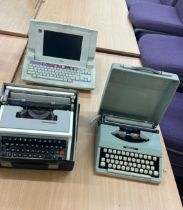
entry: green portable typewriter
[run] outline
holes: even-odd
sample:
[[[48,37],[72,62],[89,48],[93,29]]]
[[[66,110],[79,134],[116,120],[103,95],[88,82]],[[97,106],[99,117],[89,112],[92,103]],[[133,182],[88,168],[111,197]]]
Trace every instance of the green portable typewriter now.
[[[162,176],[162,152],[159,131],[157,127],[173,96],[179,83],[177,75],[165,72],[157,71],[152,69],[127,66],[122,64],[113,64],[104,90],[99,111],[99,116],[96,141],[96,172],[101,174],[136,180],[144,181],[154,183],[160,183]]]

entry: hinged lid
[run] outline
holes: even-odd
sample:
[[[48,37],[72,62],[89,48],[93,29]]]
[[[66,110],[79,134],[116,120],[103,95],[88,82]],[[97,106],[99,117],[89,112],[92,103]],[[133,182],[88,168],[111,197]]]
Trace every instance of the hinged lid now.
[[[113,64],[107,80],[104,90],[100,107],[99,112],[100,115],[105,115],[120,118],[121,123],[123,121],[126,123],[139,125],[143,127],[150,127],[154,128],[158,125],[170,102],[178,86],[179,82],[178,75],[165,72],[157,71],[152,69],[141,67],[134,67],[121,64]]]

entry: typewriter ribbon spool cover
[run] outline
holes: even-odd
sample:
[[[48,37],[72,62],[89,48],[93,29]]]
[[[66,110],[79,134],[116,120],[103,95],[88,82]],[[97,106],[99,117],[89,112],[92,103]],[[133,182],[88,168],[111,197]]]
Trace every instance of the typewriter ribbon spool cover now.
[[[66,90],[59,88],[53,88],[23,85],[9,84],[5,83],[2,89],[1,97],[0,118],[0,159],[1,167],[31,168],[44,169],[72,170],[74,166],[78,123],[79,110],[78,97],[78,92],[71,90]]]
[[[177,75],[169,73],[157,71],[149,68],[128,66],[121,64],[113,64],[105,86],[99,110],[99,117],[96,144],[96,164],[95,168],[97,173],[125,178],[132,179],[154,183],[160,183],[162,176],[162,152],[160,140],[160,135],[157,127],[171,100],[178,86],[179,82]]]

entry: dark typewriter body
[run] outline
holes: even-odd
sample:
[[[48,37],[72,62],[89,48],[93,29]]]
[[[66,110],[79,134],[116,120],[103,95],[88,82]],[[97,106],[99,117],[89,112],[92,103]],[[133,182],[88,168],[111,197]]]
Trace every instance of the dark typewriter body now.
[[[33,86],[10,84],[4,84],[1,95],[0,118],[0,166],[3,167],[28,168],[39,169],[47,169],[64,170],[68,171],[73,169],[75,160],[75,156],[77,137],[77,131],[79,110],[78,97],[77,92],[70,90],[66,90],[58,88],[39,87]]]

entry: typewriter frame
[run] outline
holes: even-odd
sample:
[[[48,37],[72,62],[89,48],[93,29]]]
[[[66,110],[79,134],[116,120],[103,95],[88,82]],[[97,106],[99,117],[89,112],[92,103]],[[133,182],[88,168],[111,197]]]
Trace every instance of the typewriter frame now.
[[[0,156],[0,167],[16,168],[20,168],[41,169],[49,169],[58,170],[71,171],[74,167],[75,160],[76,156],[76,148],[77,140],[78,124],[79,116],[80,104],[78,104],[78,92],[73,90],[68,90],[59,88],[45,87],[40,86],[22,85],[16,84],[4,83],[2,88],[1,95],[0,108],[2,104],[2,96],[8,86],[16,89],[17,88],[30,88],[35,90],[52,91],[60,92],[60,91],[67,94],[72,93],[75,97],[73,111],[73,121],[72,138],[70,150],[70,155],[69,159],[63,160],[54,160],[42,159],[30,158],[32,159],[24,158],[18,158],[11,157],[11,158]],[[22,132],[22,134],[16,132],[16,129],[11,129],[7,132],[0,128],[0,139],[4,136],[9,135],[7,136],[30,137],[37,137],[41,134],[37,134],[25,133]],[[53,134],[48,136],[42,136],[45,138],[51,138],[51,136],[55,139],[55,135],[54,137]],[[65,137],[58,137],[57,135],[56,139],[62,140],[62,138],[65,139]]]

